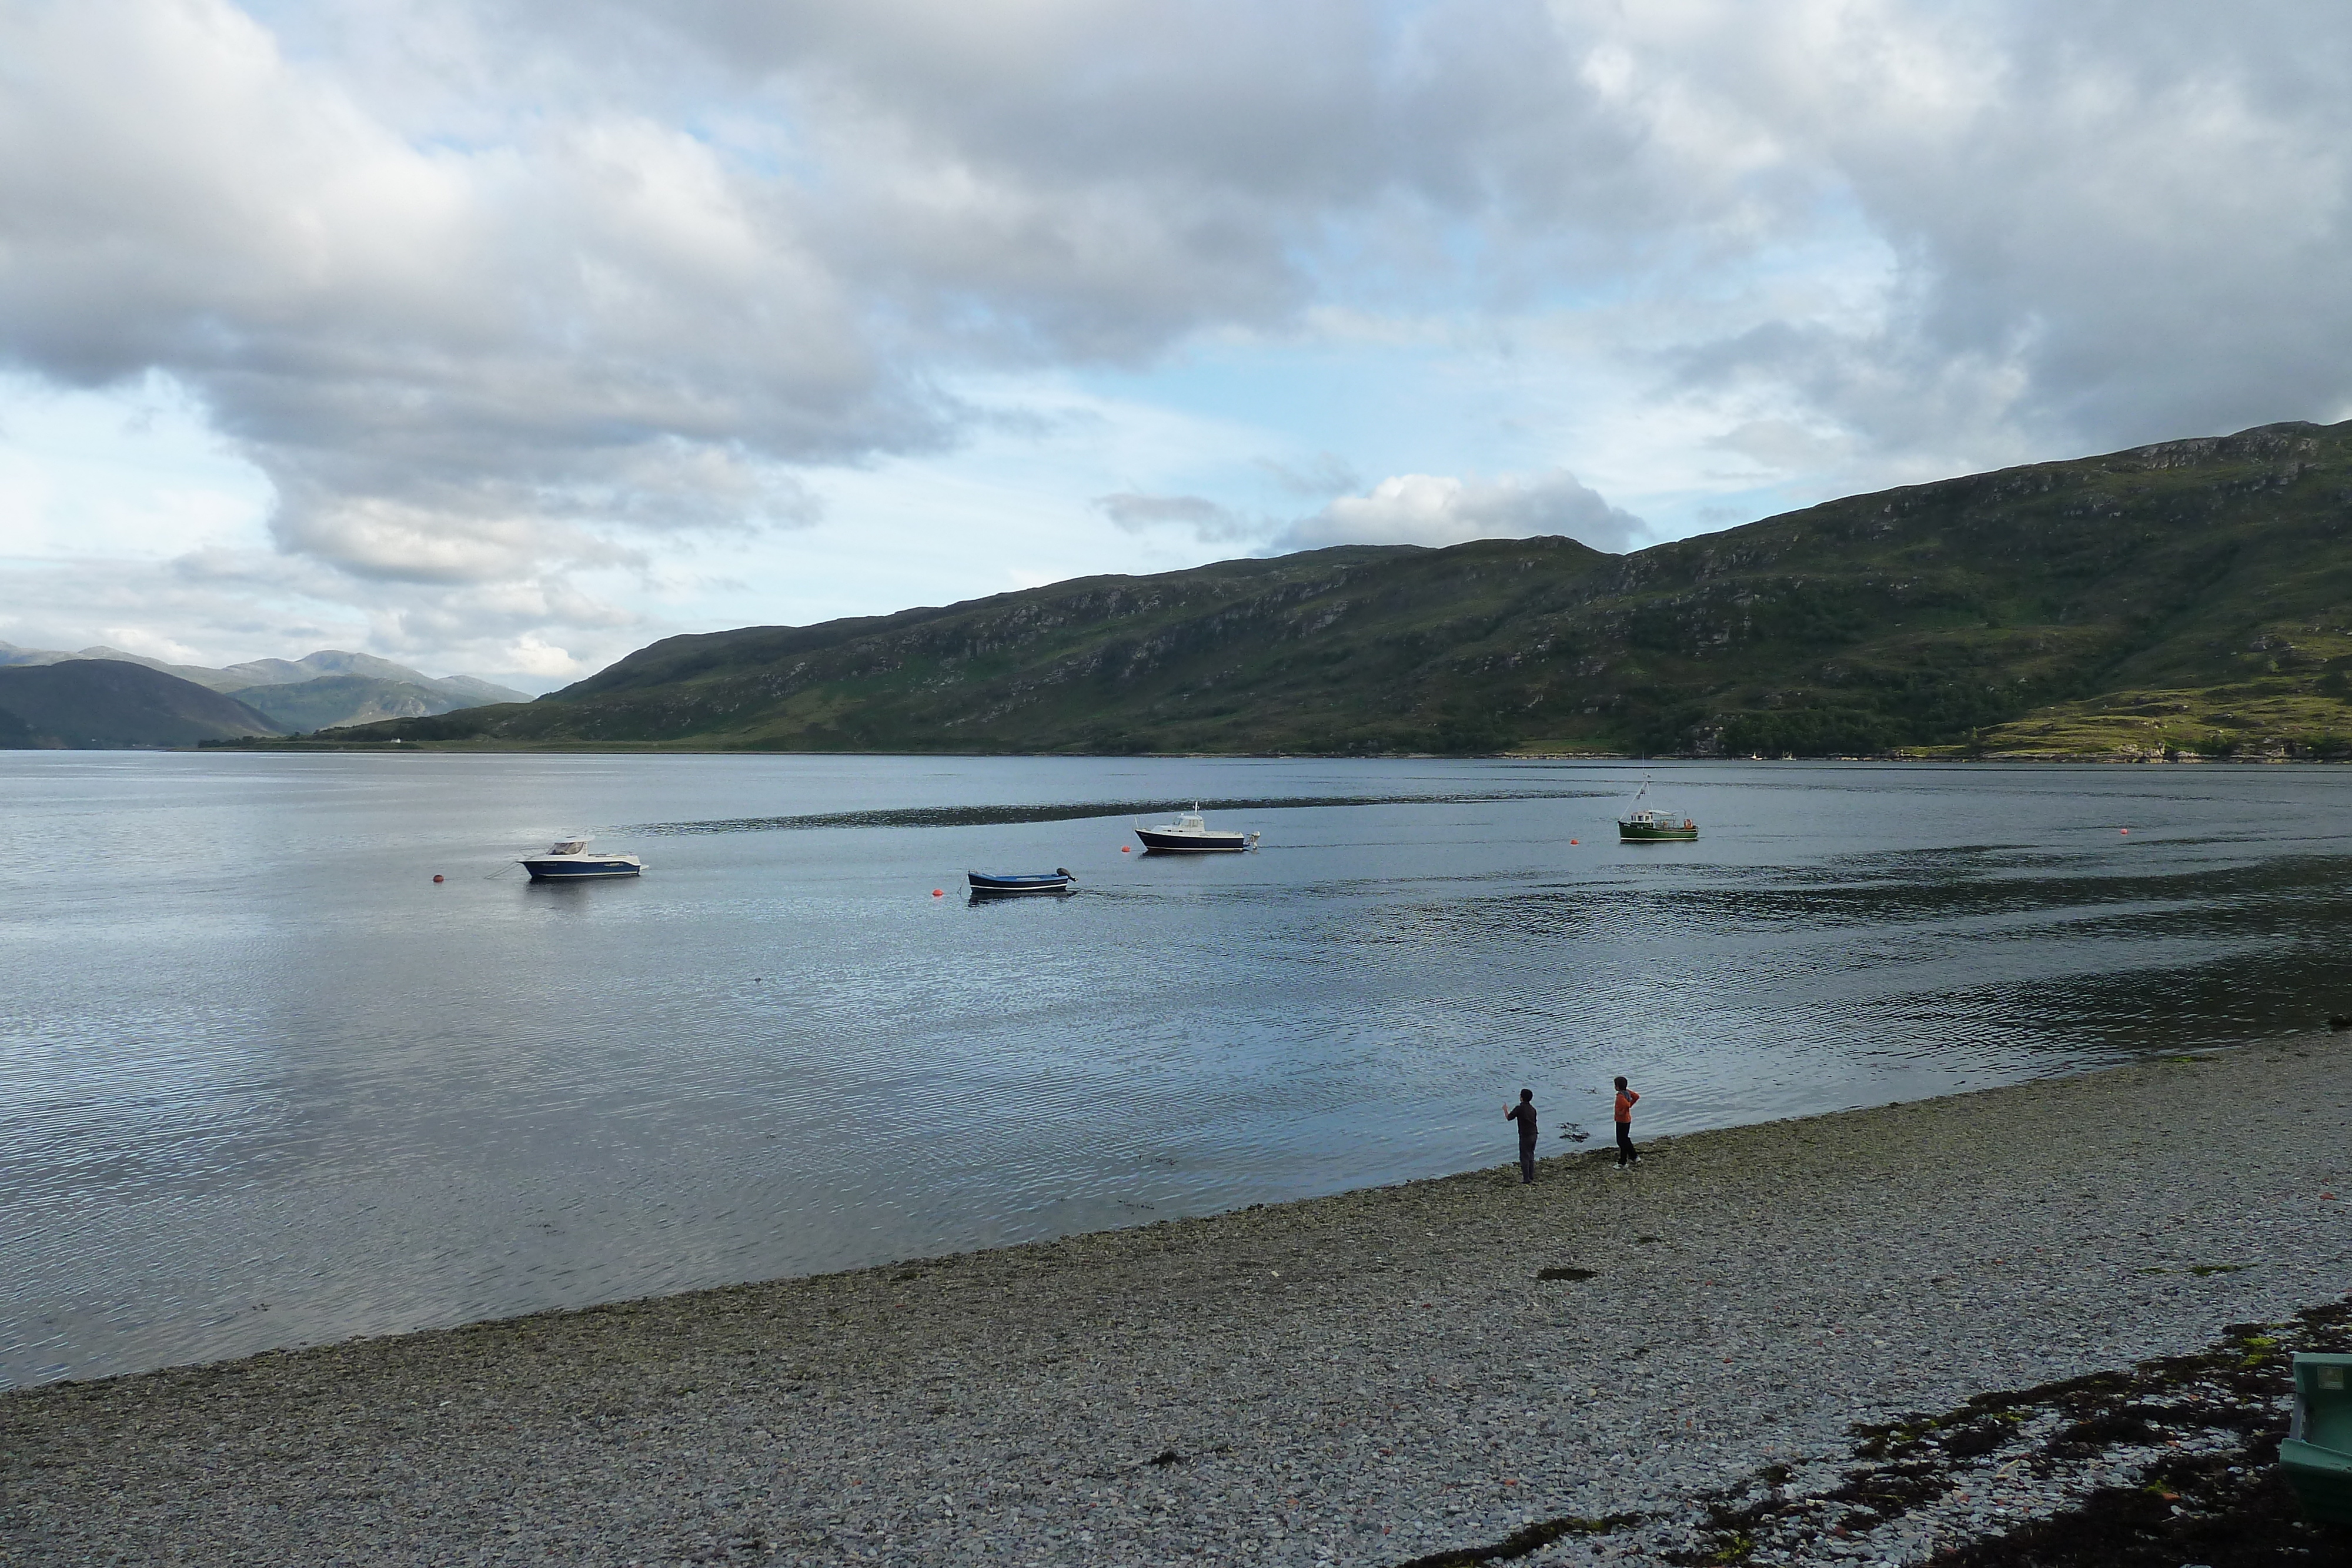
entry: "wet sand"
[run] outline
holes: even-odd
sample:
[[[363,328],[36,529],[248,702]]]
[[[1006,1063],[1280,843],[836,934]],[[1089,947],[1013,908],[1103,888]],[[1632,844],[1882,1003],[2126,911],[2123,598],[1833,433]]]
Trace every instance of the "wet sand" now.
[[[1633,1173],[1580,1149],[1523,1188],[1500,1135],[1496,1167],[1451,1177],[1013,1249],[0,1394],[0,1563],[1399,1563],[1454,1549],[1487,1550],[1538,1521],[1674,1518],[1704,1491],[1851,1452],[1852,1426],[2208,1345],[2227,1324],[2279,1318],[2352,1290],[2352,1040],[2321,1036],[1903,1105],[1691,1135],[1655,1145]],[[1654,1560],[1633,1535],[1606,1528],[1530,1545],[1522,1561]]]

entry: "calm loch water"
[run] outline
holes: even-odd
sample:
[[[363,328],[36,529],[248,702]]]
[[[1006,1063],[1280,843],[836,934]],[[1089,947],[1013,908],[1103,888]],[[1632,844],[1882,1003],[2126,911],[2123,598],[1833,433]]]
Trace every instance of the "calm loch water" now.
[[[1649,1134],[1931,1094],[2152,1052],[2297,1032],[2352,1006],[2349,773],[2329,768],[1658,766],[1653,795],[1704,824],[1697,844],[1619,846],[1612,827],[1640,767],[1478,762],[0,754],[7,851],[0,958],[0,1383],[33,1383],[1009,1241],[1444,1172],[1511,1157],[1502,1104],[1528,1085],[1555,1131],[1605,1128],[1609,1076],[1633,1077]],[[1128,806],[1198,800],[1265,838],[1256,854],[1188,861],[1129,854]],[[509,859],[583,830],[650,862],[640,882],[533,887]],[[1081,879],[1069,899],[971,905],[961,873],[1062,867]]]

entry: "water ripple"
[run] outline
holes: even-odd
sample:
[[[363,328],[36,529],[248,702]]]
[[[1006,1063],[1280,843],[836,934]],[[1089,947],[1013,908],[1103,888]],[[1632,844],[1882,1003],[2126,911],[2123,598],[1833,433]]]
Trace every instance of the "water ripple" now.
[[[1614,797],[1619,791],[1525,790],[1477,793],[1203,798],[1173,805],[1167,801],[1113,801],[915,807],[637,824],[608,830],[614,834],[659,835],[725,833],[837,828],[939,828],[1051,822],[1171,812],[1192,806],[1204,812],[1465,803]]]

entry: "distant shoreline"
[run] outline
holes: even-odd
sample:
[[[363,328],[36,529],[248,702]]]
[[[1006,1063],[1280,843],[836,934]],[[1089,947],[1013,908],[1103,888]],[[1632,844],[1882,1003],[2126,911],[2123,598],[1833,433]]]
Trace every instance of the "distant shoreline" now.
[[[457,741],[311,742],[296,737],[250,741],[208,742],[191,747],[121,748],[215,753],[343,753],[371,755],[426,753],[845,757],[898,757],[947,758],[1041,758],[1082,760],[1157,759],[1160,760],[1443,761],[1563,761],[1685,765],[1851,763],[1955,766],[1988,765],[2249,767],[2352,765],[2352,758],[2156,756],[2096,753],[2063,754],[1990,753],[1981,756],[1852,755],[1812,757],[1653,757],[1594,751],[1459,753],[1444,752],[1221,752],[954,750],[915,751],[688,747],[656,742],[492,743]]]
[[[117,1552],[201,1563],[469,1555],[518,1543],[569,1561],[673,1558],[727,1541],[828,1562],[868,1547],[926,1560],[987,1549],[1026,1562],[1188,1561],[1212,1550],[1318,1548],[1336,1563],[1382,1563],[1502,1541],[1538,1518],[1607,1533],[1700,1528],[1699,1495],[1777,1462],[1806,1474],[1856,1452],[1848,1426],[2197,1349],[2232,1323],[2272,1319],[2339,1296],[2351,1282],[2352,1141],[2343,1111],[2352,1041],[2320,1034],[1888,1106],[1661,1139],[1632,1174],[1584,1152],[1549,1160],[1530,1188],[1508,1166],[1041,1243],[0,1394],[1,1521],[18,1550],[58,1561]]]

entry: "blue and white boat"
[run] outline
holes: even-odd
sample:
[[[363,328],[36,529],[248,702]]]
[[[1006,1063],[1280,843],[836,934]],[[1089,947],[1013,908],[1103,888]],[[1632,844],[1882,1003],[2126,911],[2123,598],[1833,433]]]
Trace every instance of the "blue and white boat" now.
[[[555,842],[543,853],[520,859],[532,881],[564,881],[639,875],[644,862],[635,856],[596,853],[588,851],[589,840],[583,838]]]
[[[1261,836],[1260,832],[1209,829],[1196,801],[1192,810],[1179,814],[1174,821],[1146,828],[1139,824],[1135,830],[1147,852],[1177,853],[1242,852],[1254,849]]]
[[[1076,877],[1064,867],[1050,873],[986,873],[968,870],[967,876],[971,890],[974,895],[991,895],[1045,894],[1064,894],[1072,890]]]

